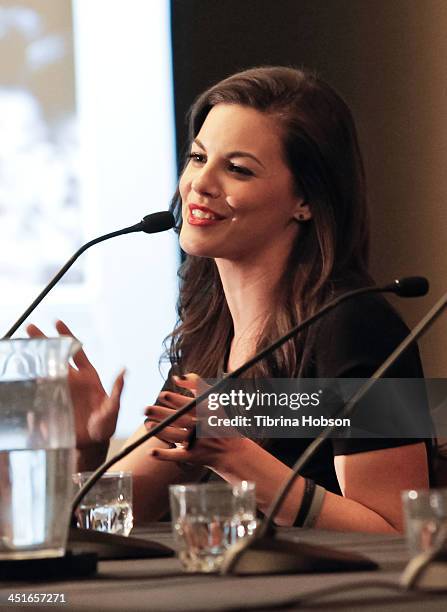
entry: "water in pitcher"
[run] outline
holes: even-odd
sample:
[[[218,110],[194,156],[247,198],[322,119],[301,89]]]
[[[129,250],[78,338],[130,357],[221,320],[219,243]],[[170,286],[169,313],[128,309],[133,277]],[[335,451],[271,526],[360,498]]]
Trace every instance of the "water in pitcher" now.
[[[67,539],[72,495],[72,482],[71,477],[74,467],[75,432],[72,406],[67,378],[69,359],[80,347],[78,342],[69,337],[51,338],[0,340],[0,558],[7,560],[63,556]]]
[[[63,555],[69,516],[68,508],[71,502],[72,492],[72,482],[66,475],[74,470],[74,450],[70,448],[58,448],[60,449],[16,450],[0,451],[0,559],[36,558]]]

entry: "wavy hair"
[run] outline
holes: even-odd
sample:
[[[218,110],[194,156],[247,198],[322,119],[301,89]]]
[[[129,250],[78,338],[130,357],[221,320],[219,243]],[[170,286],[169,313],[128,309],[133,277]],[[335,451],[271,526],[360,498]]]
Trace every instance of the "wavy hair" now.
[[[343,288],[363,285],[372,281],[368,273],[369,233],[364,170],[353,118],[347,105],[333,89],[312,72],[284,67],[259,67],[234,74],[211,87],[197,98],[189,112],[189,140],[194,140],[212,107],[218,104],[235,104],[251,108],[275,118],[281,130],[285,160],[293,174],[297,193],[304,197],[312,212],[312,219],[302,225],[280,280],[276,308],[266,319],[256,349],[260,350],[305,318],[311,315]],[[170,342],[168,354],[175,371],[186,372],[193,371],[204,377],[215,377],[220,375],[233,333],[233,324],[214,259],[187,255],[179,270],[180,292],[177,306],[178,322],[174,330],[166,340]],[[312,345],[317,332],[317,327],[285,344],[268,359],[252,368],[250,377],[291,377],[304,375],[312,359]],[[181,227],[181,200],[178,189],[170,206]]]

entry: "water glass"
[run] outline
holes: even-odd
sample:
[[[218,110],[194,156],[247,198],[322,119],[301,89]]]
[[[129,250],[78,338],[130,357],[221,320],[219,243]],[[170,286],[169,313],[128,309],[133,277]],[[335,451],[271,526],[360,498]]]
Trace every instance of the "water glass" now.
[[[128,472],[111,472],[103,475],[82,500],[76,512],[77,523],[78,527],[106,532],[121,535],[128,536],[132,529],[133,525],[132,496],[132,474]],[[93,472],[80,472],[73,475],[73,480],[78,491],[84,485],[91,476]]]
[[[210,483],[170,486],[170,500],[173,534],[178,556],[185,570],[189,572],[215,572],[219,570],[226,550],[242,538],[252,535],[256,527],[256,512],[255,483],[243,481],[234,485],[226,483]]]
[[[406,533],[407,543],[410,555],[414,556],[437,547],[445,541],[447,534],[447,489],[428,489],[426,490],[410,490],[402,492],[402,499],[406,528]]]

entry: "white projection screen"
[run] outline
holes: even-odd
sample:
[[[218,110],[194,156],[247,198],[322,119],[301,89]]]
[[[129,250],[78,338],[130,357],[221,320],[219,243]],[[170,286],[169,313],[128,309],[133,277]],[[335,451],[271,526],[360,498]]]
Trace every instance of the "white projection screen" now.
[[[0,259],[0,323],[4,333],[60,267],[79,246],[90,239],[135,223],[148,213],[167,209],[175,186],[176,175],[169,0],[32,0],[0,1]],[[54,320],[62,317],[83,343],[86,352],[98,370],[107,390],[122,366],[128,370],[116,437],[125,438],[142,422],[144,406],[152,403],[164,380],[158,368],[163,339],[174,327],[177,286],[176,272],[179,257],[176,237],[172,231],[157,235],[135,234],[119,237],[90,249],[29,319],[50,335],[55,335]],[[15,336],[24,336],[23,328]]]

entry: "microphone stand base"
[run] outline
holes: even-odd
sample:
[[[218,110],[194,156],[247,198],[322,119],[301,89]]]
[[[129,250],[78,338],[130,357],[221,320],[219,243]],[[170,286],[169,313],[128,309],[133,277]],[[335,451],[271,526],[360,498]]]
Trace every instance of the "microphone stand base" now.
[[[166,546],[159,543],[141,538],[129,537],[93,530],[71,527],[69,533],[67,548],[75,552],[79,551],[96,553],[100,560],[115,559],[160,558],[174,556],[174,551]]]
[[[220,572],[222,574],[250,575],[263,574],[283,574],[337,572],[366,571],[374,570],[378,568],[377,564],[363,555],[331,549],[326,547],[271,537],[263,537],[261,538],[242,541],[227,550]]]
[[[424,591],[443,592],[447,591],[447,549],[442,548],[437,550],[422,553],[412,558],[402,573],[400,582],[402,587],[408,590]]]

